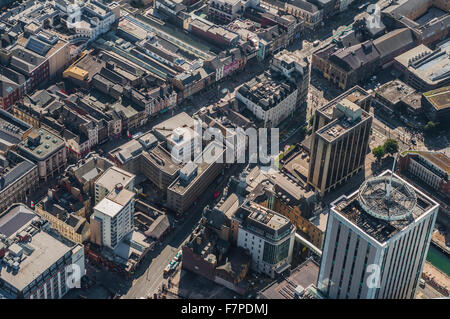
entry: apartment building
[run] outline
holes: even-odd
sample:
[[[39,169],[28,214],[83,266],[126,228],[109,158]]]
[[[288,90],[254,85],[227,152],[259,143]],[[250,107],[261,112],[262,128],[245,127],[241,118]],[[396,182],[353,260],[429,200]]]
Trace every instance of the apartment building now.
[[[421,277],[439,207],[437,203],[401,178],[389,171],[385,171],[380,175],[365,181],[358,190],[349,195],[343,195],[331,204],[319,274],[318,288],[326,297],[334,299],[413,299]],[[380,276],[370,276],[376,271]]]
[[[369,145],[369,139],[371,132],[372,116],[356,104],[345,98],[339,97],[320,109],[316,109],[313,127],[314,129],[311,140],[310,162],[308,176],[308,183],[323,195],[333,189],[340,185],[363,168]]]
[[[286,78],[275,71],[269,70],[247,82],[239,88],[236,94],[236,99],[246,108],[252,112],[262,127],[276,127],[294,111],[298,105],[298,88],[296,84],[290,81],[286,81]]]
[[[94,207],[94,211],[90,219],[91,235],[91,242],[114,249],[119,245],[122,239],[123,239],[132,232],[134,228],[135,194],[119,185],[118,185]]]
[[[123,188],[129,191],[134,192],[135,175],[128,172],[115,166],[112,166],[107,169],[96,181],[94,185],[95,199],[95,206],[106,196],[111,192],[119,185]]]

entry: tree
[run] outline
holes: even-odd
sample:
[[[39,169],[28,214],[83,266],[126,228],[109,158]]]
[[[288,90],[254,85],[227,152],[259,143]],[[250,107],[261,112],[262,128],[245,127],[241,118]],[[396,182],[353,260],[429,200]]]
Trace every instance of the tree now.
[[[398,152],[398,143],[396,140],[392,139],[387,139],[383,146],[384,146],[385,153],[388,153],[392,155],[397,152]]]
[[[436,124],[434,122],[430,121],[424,126],[424,130],[429,133],[434,133],[436,129]]]
[[[382,159],[385,154],[385,150],[383,145],[379,145],[379,146],[374,148],[372,151],[373,155],[375,156],[378,161]]]
[[[309,121],[309,125],[312,126],[314,122],[315,114],[314,114],[310,117]]]

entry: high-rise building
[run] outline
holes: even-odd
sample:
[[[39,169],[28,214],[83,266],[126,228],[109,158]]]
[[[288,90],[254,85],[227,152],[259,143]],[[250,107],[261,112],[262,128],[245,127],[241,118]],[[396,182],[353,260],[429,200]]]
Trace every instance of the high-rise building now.
[[[134,191],[134,187],[135,175],[128,172],[115,166],[112,166],[106,170],[102,176],[98,178],[94,185],[95,193],[95,204],[97,204],[106,196],[113,190],[118,186],[120,186],[132,192]]]
[[[319,274],[318,285],[319,290],[330,298],[371,299],[410,299],[414,298],[427,254],[439,206],[436,202],[396,175],[387,170],[377,177],[366,180],[358,190],[347,196],[343,195],[332,203],[328,219],[323,252]]]
[[[351,101],[352,94],[333,101],[321,108],[316,110],[314,120],[314,131],[311,138],[311,149],[308,179],[308,183],[318,191],[323,194],[335,188],[344,182],[363,168],[371,134],[372,116],[358,105]]]
[[[94,207],[94,212],[91,218],[91,241],[100,245],[115,249],[122,239],[134,229],[135,193],[132,192],[124,188],[120,184],[114,189]]]

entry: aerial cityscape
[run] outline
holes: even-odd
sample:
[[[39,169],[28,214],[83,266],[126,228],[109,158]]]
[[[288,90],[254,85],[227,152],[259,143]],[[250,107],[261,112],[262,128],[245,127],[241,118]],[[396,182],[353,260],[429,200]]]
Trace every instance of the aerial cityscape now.
[[[197,308],[190,304],[178,312],[185,314],[274,313],[265,302],[275,299],[425,299],[450,299],[450,0],[0,0],[0,299],[121,299],[234,300],[235,310],[228,304],[221,309]]]

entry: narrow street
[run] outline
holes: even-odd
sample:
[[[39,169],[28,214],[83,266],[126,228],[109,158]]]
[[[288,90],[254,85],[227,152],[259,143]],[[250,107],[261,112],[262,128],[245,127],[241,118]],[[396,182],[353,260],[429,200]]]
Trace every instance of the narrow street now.
[[[200,198],[198,203],[190,208],[185,214],[186,218],[183,224],[179,224],[168,238],[161,243],[161,245],[148,255],[141,263],[136,273],[136,277],[133,281],[132,286],[128,292],[121,298],[128,299],[134,299],[142,297],[151,296],[159,291],[158,289],[164,281],[163,274],[164,269],[170,261],[183,246],[196,227],[202,215],[203,209],[206,205],[213,205],[212,193],[209,192]],[[235,175],[243,169],[243,164],[236,164],[225,171],[223,181],[215,188],[223,189],[228,180],[231,176]]]

